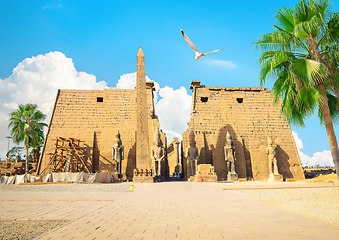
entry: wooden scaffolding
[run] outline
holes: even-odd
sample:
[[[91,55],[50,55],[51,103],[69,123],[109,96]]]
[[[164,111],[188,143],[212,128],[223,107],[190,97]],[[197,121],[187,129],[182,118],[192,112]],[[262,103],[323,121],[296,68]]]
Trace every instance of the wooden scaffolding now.
[[[80,145],[82,141],[80,139],[70,138],[57,137],[57,139],[53,139],[55,142],[54,153],[50,153],[50,159],[49,163],[45,169],[41,173],[41,174],[48,169],[52,172],[77,172],[84,171],[90,173],[90,172],[84,160],[84,155],[83,150]]]

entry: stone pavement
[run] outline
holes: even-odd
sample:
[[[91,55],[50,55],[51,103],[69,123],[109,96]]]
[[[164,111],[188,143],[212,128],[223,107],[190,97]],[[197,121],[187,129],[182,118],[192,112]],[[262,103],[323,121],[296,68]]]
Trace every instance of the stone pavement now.
[[[236,190],[257,189],[282,189],[303,188],[334,188],[332,187],[338,188],[339,186],[339,182],[338,180],[332,181],[327,181],[311,182],[304,180],[305,181],[289,182],[269,182],[259,181],[237,182],[225,182],[222,184],[217,184],[216,186],[224,190]]]
[[[134,192],[129,192],[130,183],[114,184],[99,184],[95,185],[73,184],[64,187],[65,191],[57,191],[47,190],[47,187],[52,188],[56,185],[45,186],[46,191],[1,191],[1,204],[0,208],[2,220],[25,219],[54,220],[63,219],[70,220],[70,222],[41,236],[41,239],[169,239],[311,239],[338,239],[339,233],[339,226],[333,225],[254,200],[226,190],[222,190],[222,185],[228,184],[177,182],[166,182],[150,184],[134,184]],[[18,186],[27,189],[32,186]]]

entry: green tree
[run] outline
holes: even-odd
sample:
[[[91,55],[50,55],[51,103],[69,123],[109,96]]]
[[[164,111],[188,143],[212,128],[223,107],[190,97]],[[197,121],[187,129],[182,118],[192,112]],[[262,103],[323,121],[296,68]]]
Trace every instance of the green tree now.
[[[48,126],[43,122],[46,118],[46,115],[41,112],[38,108],[36,104],[32,104],[28,103],[29,104],[23,105],[24,104],[19,105],[17,110],[9,114],[10,118],[8,128],[11,128],[11,135],[14,142],[19,143],[24,141],[26,148],[26,173],[30,172],[29,171],[29,155],[28,153],[30,138],[32,143],[36,144],[39,140],[39,136],[43,135],[43,128]]]
[[[6,157],[12,161],[12,160],[17,159],[21,160],[21,157],[22,153],[21,153],[24,149],[24,147],[19,146],[15,146],[13,147],[7,152]]]
[[[40,155],[41,146],[43,145],[44,140],[44,136],[43,129],[36,129],[36,131],[34,131],[34,137],[30,136],[29,141],[29,147],[33,148],[32,149],[31,153],[29,155],[35,164],[36,163],[37,163],[39,159]]]
[[[261,66],[260,76],[259,77],[261,86],[268,80],[274,80],[273,90],[274,102],[278,103],[282,98],[281,109],[286,118],[290,123],[304,127],[304,119],[317,112],[321,123],[325,125],[329,141],[332,157],[337,170],[338,177],[339,179],[339,154],[337,141],[333,126],[333,122],[337,121],[339,114],[338,110],[339,76],[338,72],[339,54],[339,13],[331,11],[330,1],[325,0],[307,0],[298,2],[293,9],[282,8],[277,11],[275,16],[277,25],[273,25],[274,31],[263,35],[253,44],[259,49],[263,51],[261,56],[258,61]]]

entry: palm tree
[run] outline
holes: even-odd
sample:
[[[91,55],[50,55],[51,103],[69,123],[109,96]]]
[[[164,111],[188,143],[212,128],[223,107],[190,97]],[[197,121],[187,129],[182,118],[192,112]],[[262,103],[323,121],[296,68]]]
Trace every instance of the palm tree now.
[[[30,136],[29,141],[29,147],[33,148],[32,149],[32,154],[33,162],[36,163],[38,162],[40,155],[41,146],[43,145],[44,139],[44,133],[42,128],[40,129],[35,129],[35,131],[33,133],[34,136]]]
[[[11,134],[13,141],[19,144],[20,142],[25,141],[26,149],[26,173],[30,172],[29,171],[29,156],[28,152],[29,146],[29,138],[34,143],[40,140],[37,137],[41,135],[44,127],[47,127],[47,124],[43,122],[47,116],[37,109],[38,108],[36,104],[32,104],[28,103],[29,104],[23,105],[24,104],[19,105],[17,110],[9,114],[10,118],[8,128],[11,128]]]
[[[339,13],[331,11],[330,1],[326,0],[306,0],[298,2],[293,9],[282,8],[277,11],[275,16],[277,25],[273,25],[275,31],[262,35],[258,41],[254,43],[257,49],[264,51],[258,61],[261,66],[260,76],[259,77],[261,86],[268,80],[275,81],[273,86],[274,102],[278,103],[282,98],[281,109],[287,120],[292,124],[304,126],[304,120],[317,111],[321,123],[325,125],[329,141],[333,161],[336,167],[338,177],[339,179],[339,154],[337,141],[333,126],[333,122],[338,120],[339,113],[338,109],[339,79],[338,69],[339,63]]]

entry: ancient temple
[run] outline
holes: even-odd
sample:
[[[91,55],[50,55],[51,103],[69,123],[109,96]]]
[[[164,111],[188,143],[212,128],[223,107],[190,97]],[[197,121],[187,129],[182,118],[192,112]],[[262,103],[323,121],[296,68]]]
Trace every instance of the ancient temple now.
[[[181,173],[186,181],[208,181],[248,179],[268,181],[281,181],[287,178],[292,178],[296,180],[304,179],[301,163],[289,124],[280,113],[280,105],[274,107],[271,96],[271,92],[264,88],[244,88],[210,87],[200,85],[200,81],[192,81],[191,85],[192,95],[191,117],[187,129],[183,134],[183,138],[181,146],[181,159],[179,156],[178,139],[173,140],[167,145],[166,136],[162,131],[155,111],[153,99],[154,82],[146,82],[144,53],[140,47],[137,56],[137,83],[135,89],[73,90],[58,90],[42,153],[37,169],[37,173],[60,170],[66,162],[69,151],[67,147],[56,144],[55,140],[62,139],[72,141],[76,139],[81,145],[75,146],[73,163],[79,168],[84,165],[87,172],[109,172],[118,176],[124,180],[128,179],[137,182],[151,182],[165,179],[170,175]],[[112,150],[118,130],[123,149],[120,158],[113,156]],[[59,155],[59,168],[51,167],[51,163],[55,155]],[[117,169],[117,158],[120,160]]]
[[[288,178],[292,178],[296,180],[304,179],[304,175],[299,157],[289,124],[280,113],[280,105],[276,106],[273,103],[270,91],[265,88],[239,88],[217,87],[208,87],[204,85],[200,85],[200,81],[192,81],[190,89],[192,90],[192,98],[191,115],[187,131],[183,132],[182,151],[182,165],[184,178],[189,180],[190,176],[189,164],[189,160],[185,151],[189,146],[191,132],[193,131],[195,135],[195,139],[199,154],[198,165],[212,165],[219,180],[227,180],[227,175],[229,171],[227,168],[227,159],[225,159],[226,139],[227,132],[229,132],[232,143],[233,147],[228,146],[228,149],[234,150],[234,160],[236,178],[267,181],[271,172],[269,168],[269,157],[266,152],[267,144],[267,136],[269,136],[275,144],[274,149],[275,156],[279,173],[284,179]],[[199,174],[198,171],[193,174]]]
[[[50,122],[37,171],[38,174],[49,167],[50,159],[54,152],[55,140],[59,137],[80,139],[83,141],[81,151],[85,162],[90,172],[106,172],[117,173],[116,164],[112,157],[112,148],[118,130],[124,147],[124,158],[121,164],[121,172],[123,179],[133,179],[135,169],[151,169],[151,165],[150,150],[153,144],[153,137],[157,126],[160,130],[159,120],[155,114],[153,99],[154,83],[145,81],[145,61],[142,49],[140,48],[137,55],[137,85],[136,89],[115,89],[93,90],[58,90]],[[160,131],[160,138],[166,147],[166,135]]]

